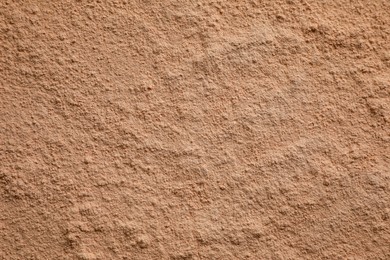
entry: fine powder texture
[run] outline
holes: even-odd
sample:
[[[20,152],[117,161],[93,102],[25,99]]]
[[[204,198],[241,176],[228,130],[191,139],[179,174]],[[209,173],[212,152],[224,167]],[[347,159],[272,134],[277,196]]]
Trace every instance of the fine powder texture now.
[[[221,259],[286,260],[305,259],[390,260],[390,0],[208,0],[191,1],[177,0],[126,0],[22,1],[0,0],[0,260],[93,259],[170,259],[174,260]]]

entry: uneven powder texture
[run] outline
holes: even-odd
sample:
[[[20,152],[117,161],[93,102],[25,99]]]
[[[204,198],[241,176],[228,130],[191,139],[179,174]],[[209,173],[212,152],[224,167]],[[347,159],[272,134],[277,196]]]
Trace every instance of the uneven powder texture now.
[[[206,259],[292,259],[390,260],[390,1],[386,0],[274,0],[154,1],[150,0],[106,1],[100,0],[56,1],[20,1],[0,0],[0,259],[40,260],[51,259],[171,259],[175,260]]]

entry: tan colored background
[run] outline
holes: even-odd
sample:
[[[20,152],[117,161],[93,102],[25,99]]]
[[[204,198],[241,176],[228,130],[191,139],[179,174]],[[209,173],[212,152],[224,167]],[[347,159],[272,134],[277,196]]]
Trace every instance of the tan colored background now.
[[[390,2],[386,0],[348,1],[315,1],[309,0],[247,1],[14,1],[0,0],[0,259],[273,259],[390,259]]]

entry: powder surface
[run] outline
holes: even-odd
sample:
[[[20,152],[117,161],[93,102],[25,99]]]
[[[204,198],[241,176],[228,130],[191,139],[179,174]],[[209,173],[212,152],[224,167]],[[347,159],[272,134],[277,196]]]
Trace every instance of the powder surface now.
[[[226,0],[104,1],[95,0],[61,1],[20,1],[0,0],[0,259],[38,260],[43,259],[182,259],[267,259],[271,260],[298,259],[390,259],[390,2],[386,0],[353,1],[275,0],[230,1]]]

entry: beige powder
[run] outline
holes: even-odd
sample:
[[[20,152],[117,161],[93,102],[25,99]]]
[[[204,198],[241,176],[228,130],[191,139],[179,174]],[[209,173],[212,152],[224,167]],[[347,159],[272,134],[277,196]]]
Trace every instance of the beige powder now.
[[[87,259],[267,259],[271,260],[294,259],[390,259],[390,2],[386,0],[349,1],[280,0],[274,1],[97,1],[16,1],[0,0],[0,259]]]

